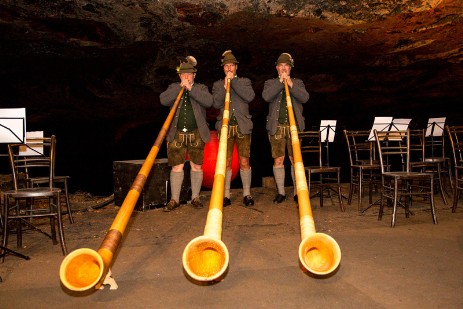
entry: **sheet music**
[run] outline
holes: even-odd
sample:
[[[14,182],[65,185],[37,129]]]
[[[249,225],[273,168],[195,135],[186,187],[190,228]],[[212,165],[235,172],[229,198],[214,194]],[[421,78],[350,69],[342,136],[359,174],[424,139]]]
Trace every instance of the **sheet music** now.
[[[322,142],[326,142],[328,137],[328,142],[334,142],[335,135],[336,125],[337,120],[321,120],[320,126],[321,138]]]
[[[398,131],[407,130],[410,123],[412,119],[401,119],[395,118],[397,119],[393,119],[392,125],[390,131]]]
[[[393,120],[393,117],[375,117],[374,123],[370,132],[370,134],[368,140],[371,141],[375,140],[374,137],[374,129],[376,129],[378,131],[389,131],[391,125]]]
[[[43,131],[32,131],[30,132],[26,132],[26,145],[20,147],[19,150],[19,155],[26,156],[36,156],[43,155],[43,146],[37,146],[33,147],[27,146],[27,140],[31,138],[43,138]]]
[[[23,143],[25,138],[26,126],[26,112],[25,108],[13,108],[9,109],[0,109],[0,143]]]
[[[426,132],[425,136],[427,137],[432,135],[433,136],[442,136],[445,123],[446,117],[443,117],[439,118],[429,118]]]

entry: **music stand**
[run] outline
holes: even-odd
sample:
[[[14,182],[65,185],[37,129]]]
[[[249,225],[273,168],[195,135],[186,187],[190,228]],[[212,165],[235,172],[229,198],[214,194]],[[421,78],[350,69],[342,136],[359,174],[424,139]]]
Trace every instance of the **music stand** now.
[[[425,137],[432,136],[442,136],[445,124],[446,118],[447,117],[443,117],[439,118],[429,118],[426,132]]]
[[[26,113],[25,108],[12,108],[10,109],[0,109],[0,143],[6,144],[13,143],[24,143],[26,136]],[[4,257],[8,254],[12,254],[16,256],[28,260],[31,258],[20,253],[0,245],[0,258]],[[7,228],[7,222],[2,222],[1,217],[0,218],[0,222],[3,226],[3,228]]]
[[[0,143],[24,143],[26,135],[26,119],[25,108],[14,108],[12,109],[0,109]]]
[[[393,132],[396,131],[407,130],[410,122],[411,122],[411,119],[401,119],[397,118],[393,119],[393,117],[375,117],[375,120],[368,139],[370,141],[375,141],[374,134],[374,128],[378,131],[389,131]],[[397,138],[401,139],[401,137]],[[392,137],[391,140],[393,139]]]
[[[374,133],[374,129],[376,129],[378,131],[389,131],[391,127],[393,119],[393,117],[375,117],[373,125],[371,131],[370,129],[370,134],[368,138],[368,141],[375,141]]]
[[[378,131],[388,131],[392,132],[396,131],[407,130],[411,119],[393,119],[393,117],[375,117],[374,123],[370,132],[370,137],[369,135],[368,141],[372,142],[376,141],[374,135],[374,128]],[[362,213],[369,209],[374,205],[378,205],[381,201],[380,199],[372,203],[362,210]],[[390,140],[399,140],[402,138],[398,135],[397,138],[391,137]]]
[[[25,145],[20,147],[19,151],[19,155],[22,156],[40,156],[44,154],[43,145],[43,143],[40,144],[40,147],[38,142],[36,146],[31,146],[27,144],[27,140],[29,139],[42,138],[44,137],[44,132],[42,131],[33,131],[29,132],[26,132],[26,141]]]
[[[407,130],[410,123],[412,119],[402,119],[394,118],[391,125],[390,131],[402,131]]]
[[[334,141],[335,136],[336,132],[336,126],[337,120],[321,120],[320,125],[320,136],[321,142],[327,144],[325,145],[326,149],[326,167],[330,167],[329,143]],[[330,186],[329,189],[335,192],[335,194],[339,194],[335,189]],[[348,198],[340,194],[340,198]],[[320,194],[324,194],[321,192],[317,193]]]
[[[327,164],[328,168],[330,166],[329,161],[329,143],[334,141],[336,126],[336,120],[321,120],[320,126],[321,140],[322,142],[326,143],[326,150]]]
[[[431,156],[434,157],[434,137],[442,136],[443,135],[446,117],[443,117],[439,118],[429,118],[427,127],[425,135],[425,137],[431,137]]]

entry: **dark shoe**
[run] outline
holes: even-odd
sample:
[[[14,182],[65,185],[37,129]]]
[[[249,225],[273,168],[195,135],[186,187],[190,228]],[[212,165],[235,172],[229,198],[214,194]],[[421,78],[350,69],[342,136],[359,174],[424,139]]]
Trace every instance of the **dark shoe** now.
[[[251,205],[254,205],[254,201],[251,195],[248,195],[244,197],[243,200],[244,205],[247,207]]]
[[[163,209],[164,212],[169,212],[180,206],[180,204],[173,199],[171,199],[165,206]]]
[[[286,200],[286,195],[277,194],[274,200],[273,201],[274,204],[278,204]]]
[[[227,206],[231,205],[231,201],[230,198],[224,197],[223,202],[223,207],[227,207]]]
[[[203,206],[202,202],[201,202],[199,197],[195,197],[197,198],[192,199],[191,202],[190,202],[193,207],[198,209],[203,208]]]
[[[297,204],[298,202],[298,196],[296,195],[294,195],[294,200]]]

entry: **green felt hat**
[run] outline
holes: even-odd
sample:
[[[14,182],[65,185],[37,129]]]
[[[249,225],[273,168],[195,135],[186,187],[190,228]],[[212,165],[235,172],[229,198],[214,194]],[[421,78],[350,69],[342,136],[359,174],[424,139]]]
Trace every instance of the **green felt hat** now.
[[[222,66],[229,63],[233,63],[237,64],[239,63],[233,54],[231,50],[226,50],[222,55],[222,60],[221,58]]]
[[[180,61],[180,64],[176,69],[179,74],[182,73],[193,73],[197,72],[196,66],[197,64],[197,60],[192,56],[188,56],[186,57]]]
[[[291,66],[292,67],[294,67],[294,60],[290,54],[288,53],[282,53],[278,58],[276,62],[276,66],[277,65],[280,63],[285,63]]]

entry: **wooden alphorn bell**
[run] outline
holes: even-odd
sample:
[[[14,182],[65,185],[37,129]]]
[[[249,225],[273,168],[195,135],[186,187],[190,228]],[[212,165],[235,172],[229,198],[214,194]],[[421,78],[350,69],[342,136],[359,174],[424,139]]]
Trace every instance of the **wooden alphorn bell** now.
[[[82,248],[74,250],[65,257],[60,266],[60,279],[64,286],[70,290],[79,292],[88,290],[92,288],[99,289],[109,279],[110,273],[109,268],[120,243],[126,227],[152,167],[159,150],[168,131],[178,107],[185,88],[182,87],[155,141],[150,151],[124,200],[122,205],[115,218],[100,247],[97,252],[89,248]]]
[[[305,170],[301,152],[301,148],[289,90],[286,78],[284,82],[290,128],[291,140],[293,152],[294,168],[295,175],[299,209],[299,214],[302,240],[299,247],[299,258],[302,265],[306,270],[316,275],[327,275],[334,271],[339,265],[341,258],[341,251],[339,246],[335,240],[330,236],[326,234],[316,232],[311,206]]]
[[[218,153],[210,203],[203,235],[195,238],[188,243],[184,250],[182,260],[185,271],[192,279],[203,282],[210,281],[220,281],[220,278],[227,269],[229,261],[229,255],[227,247],[221,240],[222,228],[224,188],[226,169],[227,146],[229,115],[230,89],[230,80],[229,78],[227,84],[222,124],[219,139]]]

